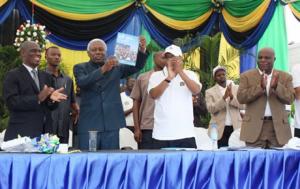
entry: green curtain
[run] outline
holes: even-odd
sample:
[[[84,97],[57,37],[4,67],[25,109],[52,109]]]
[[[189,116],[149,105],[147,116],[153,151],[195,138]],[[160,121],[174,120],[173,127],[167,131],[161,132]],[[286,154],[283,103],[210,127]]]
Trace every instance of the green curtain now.
[[[224,8],[233,16],[238,17],[242,17],[247,15],[256,9],[264,0],[234,0],[230,1],[225,1],[224,4]],[[268,1],[270,0],[266,0]]]
[[[35,0],[31,2],[38,3],[39,3],[51,9],[59,10],[62,11],[70,13],[85,14],[93,14],[111,11],[127,4],[130,3],[135,2],[132,0]]]
[[[144,3],[159,13],[176,20],[180,20],[184,21],[191,20],[195,19],[204,14],[208,12],[212,7],[212,3],[208,0],[148,0]]]
[[[300,12],[300,1],[296,2],[291,3],[292,7],[296,9],[296,10]]]
[[[279,3],[278,2],[275,12],[271,21],[269,25],[264,34],[260,40],[258,44],[258,51],[263,48],[265,47],[269,47],[273,48],[275,52],[276,60],[274,64],[274,68],[280,70],[284,71],[288,71],[289,67],[288,60],[288,51],[287,36],[285,19],[284,12],[284,7]]]

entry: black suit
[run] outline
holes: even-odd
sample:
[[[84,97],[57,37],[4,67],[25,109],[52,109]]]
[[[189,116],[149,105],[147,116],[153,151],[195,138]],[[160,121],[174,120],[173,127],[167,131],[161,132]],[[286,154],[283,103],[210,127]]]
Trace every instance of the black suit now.
[[[6,131],[4,139],[5,141],[10,140],[16,138],[18,134],[22,136],[36,137],[41,135],[43,133],[51,132],[51,117],[50,110],[55,108],[58,105],[55,103],[51,103],[50,99],[47,99],[39,105],[38,101],[38,97],[39,91],[32,77],[26,68],[23,65],[8,72],[5,78],[3,88],[3,94],[5,101],[6,105],[9,109],[10,117],[7,130]],[[51,76],[45,72],[39,70],[38,73],[40,88],[41,90],[45,85],[49,86],[53,86],[53,82]]]

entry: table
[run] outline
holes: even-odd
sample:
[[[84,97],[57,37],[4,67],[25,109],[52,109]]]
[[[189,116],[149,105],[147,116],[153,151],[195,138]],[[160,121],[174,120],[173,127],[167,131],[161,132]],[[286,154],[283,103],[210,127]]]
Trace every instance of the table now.
[[[103,151],[92,153],[87,152],[70,154],[48,154],[14,153],[0,153],[0,188],[16,188],[20,189],[29,188],[49,188],[53,189],[64,188],[80,189],[85,188],[108,188],[117,189],[122,188],[126,189],[159,188],[175,189],[184,188],[210,188],[227,189],[236,188],[240,189],[244,188],[255,189],[262,188],[273,189],[281,188],[285,189],[296,188],[300,188],[300,151],[255,150],[249,151],[138,151]]]

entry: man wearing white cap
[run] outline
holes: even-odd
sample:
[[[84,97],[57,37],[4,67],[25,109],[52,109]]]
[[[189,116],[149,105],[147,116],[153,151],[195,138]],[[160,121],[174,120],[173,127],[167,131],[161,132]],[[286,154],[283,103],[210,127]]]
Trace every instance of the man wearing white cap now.
[[[153,73],[150,78],[148,87],[148,91],[151,97],[155,100],[154,121],[153,136],[155,145],[159,148],[173,147],[196,148],[196,144],[194,136],[193,113],[192,95],[198,94],[200,91],[202,86],[197,77],[196,74],[191,71],[183,70],[182,53],[181,48],[175,45],[171,45],[166,48],[164,54],[165,58],[167,58],[167,64],[163,70]]]
[[[234,130],[240,128],[241,124],[241,118],[239,110],[242,106],[239,103],[236,97],[237,95],[238,86],[234,84],[231,80],[226,80],[226,68],[221,66],[216,66],[213,70],[213,77],[216,83],[214,86],[206,90],[206,94],[205,96],[207,108],[211,115],[210,123],[217,123],[218,137],[218,147],[228,146],[228,141],[231,134]],[[211,128],[211,124],[208,130],[209,133]]]

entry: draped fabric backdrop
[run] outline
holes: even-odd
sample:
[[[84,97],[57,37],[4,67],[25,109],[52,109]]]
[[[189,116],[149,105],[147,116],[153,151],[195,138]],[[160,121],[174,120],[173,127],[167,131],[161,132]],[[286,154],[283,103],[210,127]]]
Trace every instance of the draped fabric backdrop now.
[[[285,26],[283,21],[282,8],[285,4],[278,0],[251,0],[227,1],[205,0],[175,0],[171,1],[167,0],[149,0],[145,1],[123,0],[103,0],[99,1],[91,0],[29,0],[0,0],[0,24],[4,22],[14,8],[19,10],[22,20],[32,20],[32,4],[34,4],[34,22],[44,24],[47,30],[52,33],[47,37],[52,43],[67,50],[85,51],[88,41],[94,38],[100,38],[106,41],[108,45],[108,55],[113,54],[115,39],[118,32],[123,32],[135,35],[145,34],[150,46],[156,46],[155,50],[164,48],[172,43],[174,39],[183,37],[188,34],[209,35],[213,29],[219,28],[227,42],[235,48],[240,49],[244,52],[251,51],[258,43],[258,49],[266,45],[270,45],[275,47],[277,57],[276,68],[286,70],[288,62],[286,56],[286,37]],[[247,58],[247,53],[241,53],[240,71],[244,71],[253,66],[252,56]],[[296,1],[288,4],[295,17],[300,20],[300,2]],[[86,60],[86,58],[75,60],[69,57],[64,57],[67,63],[72,65]],[[151,55],[143,72],[151,69],[153,65]],[[282,25],[275,23],[275,16]]]
[[[275,52],[276,60],[274,64],[274,68],[285,71],[289,71],[288,56],[288,51],[287,36],[286,27],[284,16],[284,10],[282,6],[277,6],[276,10],[270,23],[269,26],[260,40],[258,44],[258,52],[261,48],[266,47],[271,47],[273,48]]]

